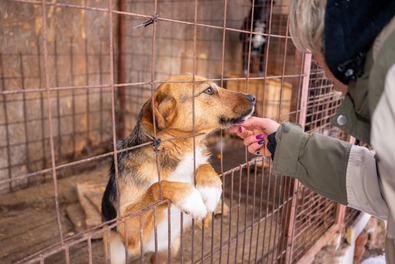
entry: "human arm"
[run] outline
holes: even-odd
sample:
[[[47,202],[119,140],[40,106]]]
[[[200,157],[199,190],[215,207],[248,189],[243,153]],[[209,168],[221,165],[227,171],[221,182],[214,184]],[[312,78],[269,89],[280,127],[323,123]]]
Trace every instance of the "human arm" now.
[[[276,134],[277,147],[276,148],[276,154],[273,161],[273,174],[291,176],[296,178],[303,184],[318,193],[337,202],[368,213],[384,219],[386,218],[388,212],[388,208],[381,194],[379,177],[377,174],[376,161],[374,156],[367,148],[353,145],[347,142],[318,134],[312,133],[311,134],[303,132],[300,126],[286,122],[280,126]]]
[[[279,175],[290,176],[296,178],[303,184],[318,193],[339,203],[364,211],[381,218],[385,218],[388,208],[381,195],[374,156],[365,148],[353,145],[337,139],[317,134],[310,134],[303,132],[301,127],[295,124],[286,122],[281,125],[278,125],[275,133],[276,145],[276,150],[273,162],[273,175]],[[249,152],[253,153],[259,146],[255,137],[255,133],[271,133],[275,127],[274,123],[265,119],[249,121],[250,119],[241,125],[242,127],[241,131],[234,129],[229,132],[237,131],[238,136],[243,138]],[[252,127],[251,123],[262,126],[260,128]]]

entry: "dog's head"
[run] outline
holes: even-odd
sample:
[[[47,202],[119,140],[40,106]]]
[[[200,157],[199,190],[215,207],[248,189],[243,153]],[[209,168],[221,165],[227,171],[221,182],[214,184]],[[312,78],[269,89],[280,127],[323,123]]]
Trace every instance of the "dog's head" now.
[[[183,132],[192,132],[194,126],[195,132],[199,132],[208,133],[217,129],[228,128],[243,121],[252,115],[255,105],[255,98],[253,95],[237,92],[230,91],[220,87],[213,82],[199,76],[186,75],[179,75],[171,78],[165,83],[160,85],[146,105],[146,108],[143,115],[143,122],[147,125],[153,125],[153,114],[155,118],[156,127],[160,130],[171,129]],[[154,105],[153,112],[151,106]]]

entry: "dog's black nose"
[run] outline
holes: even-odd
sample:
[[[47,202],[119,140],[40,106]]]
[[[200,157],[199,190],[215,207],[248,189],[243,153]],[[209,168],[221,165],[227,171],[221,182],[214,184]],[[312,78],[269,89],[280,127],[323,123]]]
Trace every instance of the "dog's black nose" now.
[[[256,99],[254,95],[249,94],[245,96],[247,97],[246,98],[249,102],[254,103],[255,103]]]

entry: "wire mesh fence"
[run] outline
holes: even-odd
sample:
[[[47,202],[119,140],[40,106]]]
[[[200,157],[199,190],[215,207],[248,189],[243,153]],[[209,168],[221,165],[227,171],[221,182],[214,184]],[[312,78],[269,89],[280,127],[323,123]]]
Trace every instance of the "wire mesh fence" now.
[[[129,149],[117,149],[117,142],[131,133],[143,105],[170,76],[182,73],[204,76],[231,91],[245,92],[256,95],[256,115],[270,117],[280,121],[290,120],[304,124],[306,130],[346,139],[340,132],[328,124],[341,99],[319,68],[310,63],[309,56],[296,51],[288,35],[287,1],[159,1],[125,1],[64,0],[50,1],[21,0],[2,2],[0,62],[0,134],[4,140],[0,144],[0,181],[2,225],[0,243],[3,250],[1,258],[7,263],[108,263],[102,239],[112,229],[133,218],[140,224],[140,248],[138,254],[129,258],[129,262],[144,263],[159,253],[157,248],[148,254],[144,248],[142,222],[146,214],[157,215],[158,208],[167,207],[170,213],[171,201],[163,199],[129,215],[103,224],[86,210],[87,204],[100,213],[100,201],[108,175],[110,160],[121,153],[128,153]],[[212,165],[220,176],[223,187],[222,198],[210,220],[192,222],[191,228],[182,226],[188,215],[180,213],[180,250],[167,262],[180,263],[295,263],[338,221],[336,204],[301,186],[291,178],[271,176],[270,157],[259,159],[247,153],[241,141],[224,132],[212,134],[208,139]],[[90,196],[82,187],[86,182],[99,184]],[[259,18],[263,26],[255,28],[254,13],[264,14]],[[256,36],[260,36],[260,46],[254,43]],[[132,148],[144,148],[143,143]]]

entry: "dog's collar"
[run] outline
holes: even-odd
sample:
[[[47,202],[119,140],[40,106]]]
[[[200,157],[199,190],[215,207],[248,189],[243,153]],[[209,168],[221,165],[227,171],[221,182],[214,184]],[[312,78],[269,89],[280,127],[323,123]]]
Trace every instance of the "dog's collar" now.
[[[145,136],[146,135],[150,140],[151,138],[152,144],[154,148],[155,153],[159,154],[159,148],[162,142],[163,142],[160,138],[156,137],[153,137],[144,132]],[[192,136],[188,136],[179,138],[177,139],[184,139],[194,137]],[[206,134],[204,133],[199,133],[194,136],[200,136]],[[165,139],[164,141],[173,140],[171,139]]]
[[[161,142],[161,139],[159,138],[154,138],[152,139],[154,148],[156,149],[160,146]]]
[[[154,148],[155,153],[158,154],[159,152],[159,148],[161,144],[162,140],[161,139],[157,137],[153,137],[144,132],[145,135],[152,140],[152,144]]]

